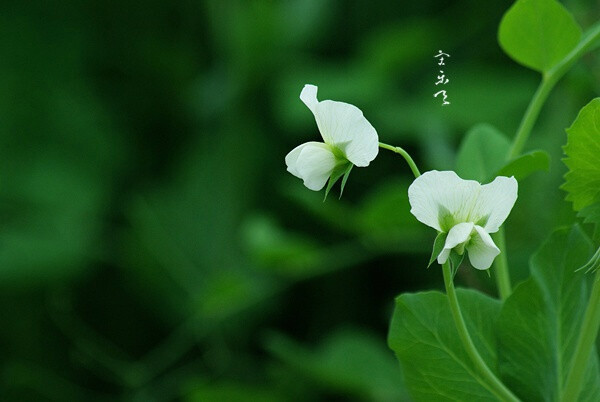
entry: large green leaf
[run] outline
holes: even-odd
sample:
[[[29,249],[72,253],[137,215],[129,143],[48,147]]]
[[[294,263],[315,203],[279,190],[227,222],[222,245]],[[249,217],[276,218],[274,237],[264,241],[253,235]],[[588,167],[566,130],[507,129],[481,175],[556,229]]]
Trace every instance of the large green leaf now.
[[[538,171],[548,171],[550,167],[550,157],[548,153],[542,150],[535,150],[520,156],[510,161],[496,173],[499,176],[513,176],[519,181]]]
[[[595,212],[599,209],[591,206],[600,202],[600,98],[596,98],[582,109],[573,123],[567,130],[568,138],[567,144],[564,148],[567,158],[563,159],[569,170],[565,176],[566,183],[561,187],[568,192],[566,199],[573,202],[573,207],[576,211],[580,211],[580,215],[588,221],[600,224],[600,215]]]
[[[501,47],[509,56],[519,63],[525,66],[541,72],[548,71],[568,54],[577,44],[581,36],[581,29],[570,13],[558,2],[554,0],[518,0],[505,14],[500,24],[498,38]]]
[[[492,126],[485,124],[481,124],[473,127],[466,135],[461,145],[457,156],[456,165],[456,171],[458,175],[464,179],[470,179],[482,182],[490,180],[494,175],[504,164],[510,145],[510,141],[499,131]]]
[[[583,315],[588,298],[588,276],[575,271],[589,259],[592,249],[590,241],[577,226],[572,229],[565,229],[555,232],[534,256],[531,261],[531,278],[518,286],[502,307],[497,329],[499,370],[503,381],[522,399],[528,401],[556,401],[568,374],[568,366],[576,344]],[[582,401],[600,401],[600,375],[595,351],[589,360],[584,389],[580,397]]]
[[[404,371],[406,384],[413,398],[419,401],[454,401],[458,400],[497,401],[495,397],[487,387],[485,382],[477,372],[465,351],[459,338],[446,297],[441,292],[432,291],[413,294],[403,294],[396,299],[396,305],[387,342],[401,363]],[[494,334],[494,325],[500,310],[500,302],[475,291],[458,289],[458,295],[464,317],[476,347],[484,359],[492,370],[496,367],[496,358]]]

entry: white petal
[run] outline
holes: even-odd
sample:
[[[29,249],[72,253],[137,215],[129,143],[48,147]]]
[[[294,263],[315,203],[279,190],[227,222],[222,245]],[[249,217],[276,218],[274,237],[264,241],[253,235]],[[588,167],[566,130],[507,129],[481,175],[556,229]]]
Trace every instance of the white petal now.
[[[355,106],[347,103],[328,100],[319,102],[317,98],[318,87],[308,84],[301,91],[300,98],[313,113],[323,140],[328,144],[337,148],[356,166],[365,167],[377,156],[379,149],[378,133],[363,115],[362,111]]]
[[[336,165],[337,161],[329,146],[320,142],[312,143],[306,143],[300,151],[296,161],[295,167],[298,177],[302,178],[306,187],[312,190],[317,191],[321,190],[327,181]]]
[[[470,261],[473,267],[482,270],[488,269],[492,265],[493,261],[500,251],[493,241],[490,235],[486,231],[485,229],[475,224],[475,232],[470,242],[467,246],[467,249]]]
[[[364,116],[361,110],[355,106],[347,103],[328,100],[317,103],[315,117],[322,136],[325,142],[340,149],[346,156],[348,160],[357,166],[362,167],[368,166],[371,161],[377,156],[379,148],[379,144],[377,132]]]
[[[300,98],[311,111],[315,114],[315,108],[318,103],[317,96],[318,87],[310,84],[306,84],[300,94]]]
[[[471,233],[473,230],[474,224],[470,222],[465,223],[460,223],[454,226],[448,233],[444,247],[437,260],[439,264],[445,263],[452,249],[457,246],[468,241],[471,237]]]
[[[491,233],[496,232],[508,216],[517,199],[518,194],[518,181],[513,177],[509,177],[499,176],[491,183],[481,186],[479,197],[472,213],[472,220],[477,223],[480,222],[486,232]]]
[[[476,201],[480,186],[478,182],[471,180],[463,180],[455,173],[451,171],[434,171],[426,172],[413,181],[408,190],[409,200],[411,207],[411,213],[421,222],[437,230],[446,232],[455,224],[468,221],[468,216]],[[444,216],[451,215],[452,221],[444,221]]]
[[[286,162],[288,172],[299,178],[302,178],[296,167],[298,158],[302,150],[307,146],[312,145],[317,146],[321,146],[324,144],[317,142],[308,142],[298,146],[288,153],[285,158],[285,164]]]

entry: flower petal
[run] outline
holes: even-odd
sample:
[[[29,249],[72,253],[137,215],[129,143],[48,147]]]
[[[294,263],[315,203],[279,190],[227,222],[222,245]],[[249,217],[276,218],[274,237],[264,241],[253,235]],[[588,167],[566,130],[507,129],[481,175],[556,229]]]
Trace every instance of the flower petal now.
[[[347,103],[327,100],[318,103],[316,110],[315,117],[322,136],[325,142],[340,149],[346,156],[348,160],[357,166],[362,167],[368,166],[371,161],[377,156],[379,148],[379,142],[377,133],[375,129],[364,116],[361,110],[355,106]]]
[[[287,167],[287,171],[299,178],[302,178],[296,167],[298,158],[302,150],[307,146],[312,145],[317,146],[321,146],[317,144],[324,144],[317,142],[307,142],[296,147],[286,155],[285,160]]]
[[[439,231],[446,232],[458,223],[466,222],[473,205],[476,201],[480,186],[478,182],[471,180],[463,180],[455,173],[451,171],[434,171],[426,172],[413,181],[408,190],[409,200],[411,207],[411,213],[421,222]]]
[[[495,180],[488,184],[481,186],[479,197],[471,215],[473,221],[481,224],[487,233],[492,233],[496,232],[508,216],[517,199],[518,193],[518,181],[513,177],[498,176]]]
[[[302,178],[306,187],[314,191],[318,191],[322,189],[330,176],[337,163],[336,158],[328,145],[317,142],[305,143],[303,148],[301,149],[294,166],[299,177]]]
[[[471,222],[467,222],[465,223],[460,223],[451,228],[451,229],[448,233],[444,247],[439,256],[437,260],[439,264],[444,264],[447,260],[450,253],[452,249],[460,244],[467,242],[469,239],[473,230],[474,224]]]
[[[311,111],[315,114],[316,106],[318,104],[317,95],[318,87],[310,84],[306,84],[300,94],[300,98]]]
[[[475,225],[475,231],[476,231],[467,247],[470,262],[474,268],[482,270],[488,269],[492,265],[493,261],[500,251],[493,241],[490,235],[481,226]]]
[[[347,103],[328,100],[319,102],[317,98],[318,87],[308,84],[301,91],[300,98],[313,113],[323,140],[328,144],[337,148],[343,153],[350,162],[359,167],[366,167],[377,156],[379,148],[378,133],[363,115],[362,111],[355,106]]]

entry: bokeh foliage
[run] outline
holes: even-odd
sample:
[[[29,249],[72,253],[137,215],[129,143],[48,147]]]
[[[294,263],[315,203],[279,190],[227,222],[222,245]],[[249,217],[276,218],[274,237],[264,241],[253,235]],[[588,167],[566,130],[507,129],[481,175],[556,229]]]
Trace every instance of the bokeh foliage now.
[[[341,200],[305,189],[300,181],[285,172],[284,155],[299,143],[318,138],[314,119],[297,97],[306,82],[320,86],[320,98],[340,100],[359,105],[384,141],[410,149],[422,170],[454,167],[461,138],[476,124],[487,122],[511,139],[537,82],[536,74],[511,62],[496,42],[497,27],[510,2],[484,2],[472,0],[415,2],[315,0],[96,1],[22,2],[8,0],[0,4],[0,295],[2,364],[0,394],[2,400],[256,401],[345,399],[382,401],[406,399],[399,370],[385,340],[395,294],[441,286],[438,265],[425,269],[434,235],[410,216],[406,190],[412,175],[399,157],[383,152],[368,169],[354,169]],[[579,109],[600,91],[599,54],[587,56],[560,83],[543,110],[527,150],[546,150],[551,159],[550,173],[536,173],[522,182],[517,205],[506,226],[509,258],[515,281],[526,277],[528,258],[555,225],[571,223],[576,218],[559,187],[566,169],[560,161],[567,128]],[[439,48],[451,54],[447,67],[449,106],[443,108],[433,96],[438,68],[433,57]],[[564,1],[584,29],[600,11],[597,2]],[[494,294],[494,282],[484,273],[464,270],[458,272],[458,281]],[[358,374],[369,365],[368,380]]]

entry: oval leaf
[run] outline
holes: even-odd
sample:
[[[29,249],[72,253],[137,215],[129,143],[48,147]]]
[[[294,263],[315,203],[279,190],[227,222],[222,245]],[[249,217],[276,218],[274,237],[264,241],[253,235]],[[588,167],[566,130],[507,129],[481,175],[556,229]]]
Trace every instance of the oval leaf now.
[[[481,124],[475,126],[469,130],[461,144],[457,157],[456,164],[456,172],[461,178],[475,180],[482,182],[489,181],[502,166],[510,147],[510,142],[502,133],[492,126],[487,124]]]
[[[581,29],[570,13],[558,2],[554,0],[518,0],[506,13],[501,22],[498,36],[499,44],[506,53],[517,62],[525,66],[544,73],[549,70],[566,56],[579,42],[581,35]]]
[[[498,171],[497,176],[506,176],[508,177],[513,176],[520,181],[532,174],[538,171],[548,171],[550,166],[550,157],[547,152],[540,150],[536,150],[520,156],[507,163],[503,168]]]
[[[406,384],[413,398],[418,401],[446,400],[469,401],[498,401],[486,386],[486,382],[481,378],[464,349],[457,332],[445,294],[435,291],[413,294],[403,294],[397,298],[388,338],[388,343],[402,365]],[[494,335],[494,325],[500,309],[500,302],[476,291],[459,289],[457,293],[460,301],[464,318],[475,345],[485,361],[492,370],[496,367],[496,357]]]

